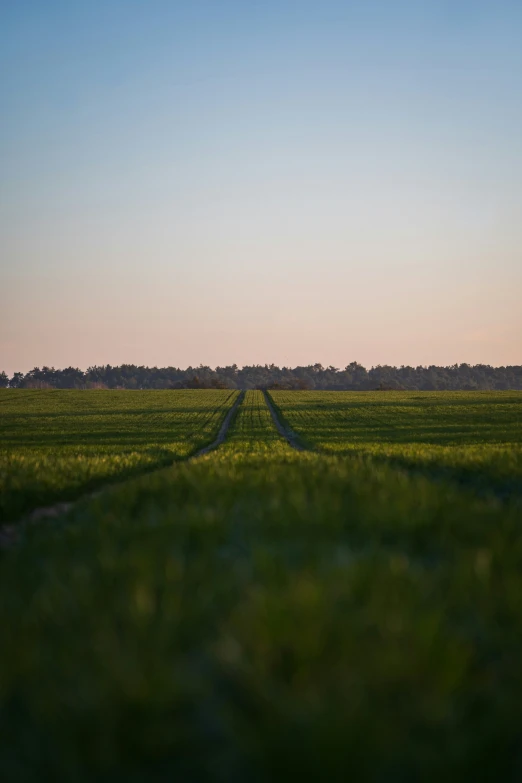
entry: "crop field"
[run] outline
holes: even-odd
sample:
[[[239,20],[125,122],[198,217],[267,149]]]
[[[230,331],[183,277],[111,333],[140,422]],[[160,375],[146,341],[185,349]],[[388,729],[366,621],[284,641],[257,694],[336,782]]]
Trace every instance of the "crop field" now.
[[[306,448],[298,452],[277,430],[262,391],[247,391],[236,409],[224,444],[190,461],[204,437],[192,424],[201,415],[209,443],[239,393],[199,392],[150,392],[165,401],[155,409],[145,392],[135,392],[138,415],[161,418],[150,439],[176,454],[172,464],[83,496],[64,515],[38,524],[19,522],[20,538],[0,554],[0,777],[10,781],[188,781],[371,781],[518,780],[522,774],[520,727],[522,723],[522,518],[520,468],[522,394],[445,394],[270,392],[283,428],[291,428]],[[37,430],[20,395],[1,397],[17,413],[4,430],[12,454],[29,447],[23,436]],[[65,415],[62,432],[77,432],[73,448],[96,450],[96,433],[103,453],[104,422],[80,429]],[[115,444],[121,446],[110,408],[123,410],[131,392],[102,392]],[[149,439],[137,422],[125,443],[140,455]],[[33,392],[25,405],[44,406],[46,393]],[[46,494],[48,501],[61,498],[62,486]],[[39,495],[30,495],[24,513],[39,501]]]
[[[306,444],[324,453],[343,455],[367,455],[410,468],[424,469],[428,475],[470,483],[475,490],[500,492],[506,495],[522,491],[522,396],[520,392],[377,392],[373,393],[329,392],[272,392],[271,396],[275,405],[288,424]]]
[[[167,391],[133,392],[76,391],[0,390],[0,521],[14,519],[35,507],[57,501],[68,500],[100,485],[108,479],[114,480],[188,456],[212,440],[228,408],[238,393],[227,391]]]

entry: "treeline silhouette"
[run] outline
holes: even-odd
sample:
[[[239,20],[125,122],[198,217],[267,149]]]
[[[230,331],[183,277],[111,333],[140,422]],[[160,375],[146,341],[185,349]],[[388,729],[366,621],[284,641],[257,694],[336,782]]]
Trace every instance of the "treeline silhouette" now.
[[[451,366],[395,366],[379,365],[368,370],[358,362],[352,362],[343,369],[317,364],[292,368],[269,365],[253,365],[240,368],[236,365],[212,368],[202,365],[185,369],[149,367],[126,364],[119,366],[92,366],[85,371],[71,367],[60,370],[47,367],[35,368],[27,373],[16,372],[10,379],[5,372],[0,372],[0,387],[20,388],[95,389],[194,389],[201,388],[260,389],[382,390],[495,390],[522,389],[522,366],[493,367],[489,365],[456,364]]]

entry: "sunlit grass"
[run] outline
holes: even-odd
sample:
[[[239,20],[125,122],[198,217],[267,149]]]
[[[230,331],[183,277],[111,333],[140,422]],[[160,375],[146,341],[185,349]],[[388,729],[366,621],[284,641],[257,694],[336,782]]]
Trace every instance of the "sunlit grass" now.
[[[522,494],[522,392],[382,392],[370,393],[334,392],[271,392],[271,397],[286,422],[309,446],[324,453],[340,455],[361,455],[388,460],[408,468],[425,469],[433,475],[468,483],[483,491],[491,490],[507,494],[515,492]]]
[[[202,391],[53,391],[2,390],[0,397],[0,520],[14,519],[37,506],[73,498],[110,480],[119,479],[187,457],[212,440],[238,392],[208,390]]]

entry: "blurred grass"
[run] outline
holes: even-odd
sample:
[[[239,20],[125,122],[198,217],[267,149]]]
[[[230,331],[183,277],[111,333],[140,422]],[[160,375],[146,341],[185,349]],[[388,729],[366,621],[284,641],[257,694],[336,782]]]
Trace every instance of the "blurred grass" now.
[[[81,503],[55,525],[26,527],[21,545],[5,553],[0,564],[0,622],[4,637],[0,652],[0,773],[9,781],[137,781],[440,780],[519,780],[522,770],[519,736],[522,716],[522,627],[520,613],[522,540],[519,508],[493,497],[483,500],[452,482],[436,482],[372,459],[294,452],[275,431],[261,393],[248,391],[224,446],[205,457],[141,477]]]

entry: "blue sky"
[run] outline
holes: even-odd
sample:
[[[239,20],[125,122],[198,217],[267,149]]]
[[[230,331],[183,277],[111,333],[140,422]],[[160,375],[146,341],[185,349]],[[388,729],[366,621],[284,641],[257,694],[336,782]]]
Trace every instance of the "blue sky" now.
[[[489,362],[493,364],[522,363],[522,3],[507,1],[313,2],[284,0],[259,2],[131,0],[40,2],[5,0],[0,9],[0,85],[4,119],[0,127],[0,319],[0,370],[28,370],[31,366],[131,362],[147,364],[304,363],[344,364]]]

